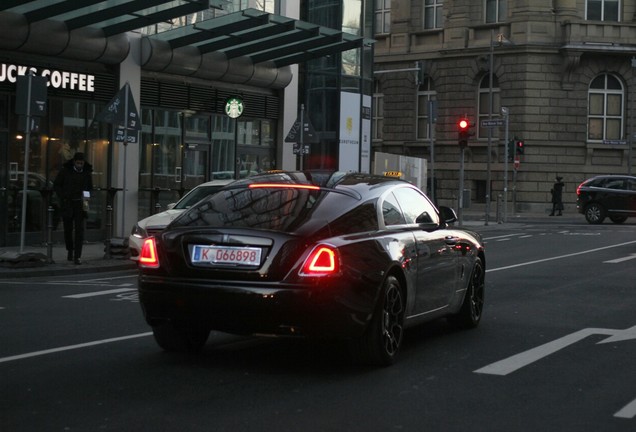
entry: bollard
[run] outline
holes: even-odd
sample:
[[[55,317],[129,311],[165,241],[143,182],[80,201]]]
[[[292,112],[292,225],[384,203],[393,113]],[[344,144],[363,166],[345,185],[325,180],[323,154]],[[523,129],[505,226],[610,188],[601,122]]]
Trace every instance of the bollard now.
[[[160,211],[161,213],[161,205],[158,201],[155,205],[155,214],[159,213]]]
[[[106,229],[105,252],[105,259],[111,259],[111,241],[113,222],[113,209],[111,205],[107,205],[106,210]]]
[[[52,232],[54,227],[53,224],[53,218],[54,208],[50,205],[47,210],[47,263],[51,264],[55,263],[52,257],[53,253]]]

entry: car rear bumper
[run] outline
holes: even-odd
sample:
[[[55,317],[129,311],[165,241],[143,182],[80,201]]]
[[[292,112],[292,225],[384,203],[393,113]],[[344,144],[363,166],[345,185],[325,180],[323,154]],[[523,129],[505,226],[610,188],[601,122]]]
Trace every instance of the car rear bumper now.
[[[356,294],[349,288],[325,284],[309,286],[288,286],[261,284],[243,284],[202,281],[185,282],[175,279],[143,275],[139,279],[139,298],[146,320],[152,326],[167,320],[196,322],[215,330],[238,334],[259,334],[318,337],[334,339],[358,337],[362,334],[372,314],[374,301],[373,296]]]

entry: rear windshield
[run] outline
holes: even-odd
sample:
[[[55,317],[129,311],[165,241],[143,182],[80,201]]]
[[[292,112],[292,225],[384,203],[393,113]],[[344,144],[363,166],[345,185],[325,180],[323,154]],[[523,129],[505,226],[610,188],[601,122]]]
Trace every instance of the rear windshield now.
[[[366,231],[377,229],[378,224],[374,203],[363,203],[357,198],[344,194],[322,190],[314,190],[291,188],[240,188],[224,190],[203,200],[175,220],[170,226],[189,226],[253,228],[293,233],[314,232],[327,228],[335,235]]]

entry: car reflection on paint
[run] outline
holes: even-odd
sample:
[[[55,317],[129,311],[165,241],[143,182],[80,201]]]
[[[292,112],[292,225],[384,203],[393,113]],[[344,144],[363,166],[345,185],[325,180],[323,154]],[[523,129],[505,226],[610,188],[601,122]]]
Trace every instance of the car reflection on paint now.
[[[346,340],[353,359],[367,364],[386,365],[393,363],[402,345],[404,328],[444,316],[460,327],[476,327],[481,320],[484,302],[486,256],[479,234],[450,226],[456,219],[455,211],[445,207],[436,208],[422,192],[408,182],[393,178],[352,173],[298,172],[277,172],[254,176],[234,183],[213,196],[207,197],[179,216],[163,231],[145,240],[139,262],[139,295],[144,315],[159,346],[168,351],[196,351],[203,347],[211,330],[246,335],[286,335]]]

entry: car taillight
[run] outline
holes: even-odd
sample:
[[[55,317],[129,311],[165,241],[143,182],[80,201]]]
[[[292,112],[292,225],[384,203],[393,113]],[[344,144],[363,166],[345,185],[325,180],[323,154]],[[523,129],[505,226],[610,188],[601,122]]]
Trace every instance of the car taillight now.
[[[303,264],[300,274],[304,276],[326,276],[338,273],[339,271],[339,256],[336,248],[328,245],[319,245],[313,249]]]
[[[148,268],[159,268],[159,261],[157,253],[156,243],[154,237],[146,238],[143,244],[139,258],[139,262],[140,266]]]
[[[576,190],[576,195],[578,196],[580,195],[580,191],[581,187],[586,183],[582,183],[580,184],[579,184]]]

